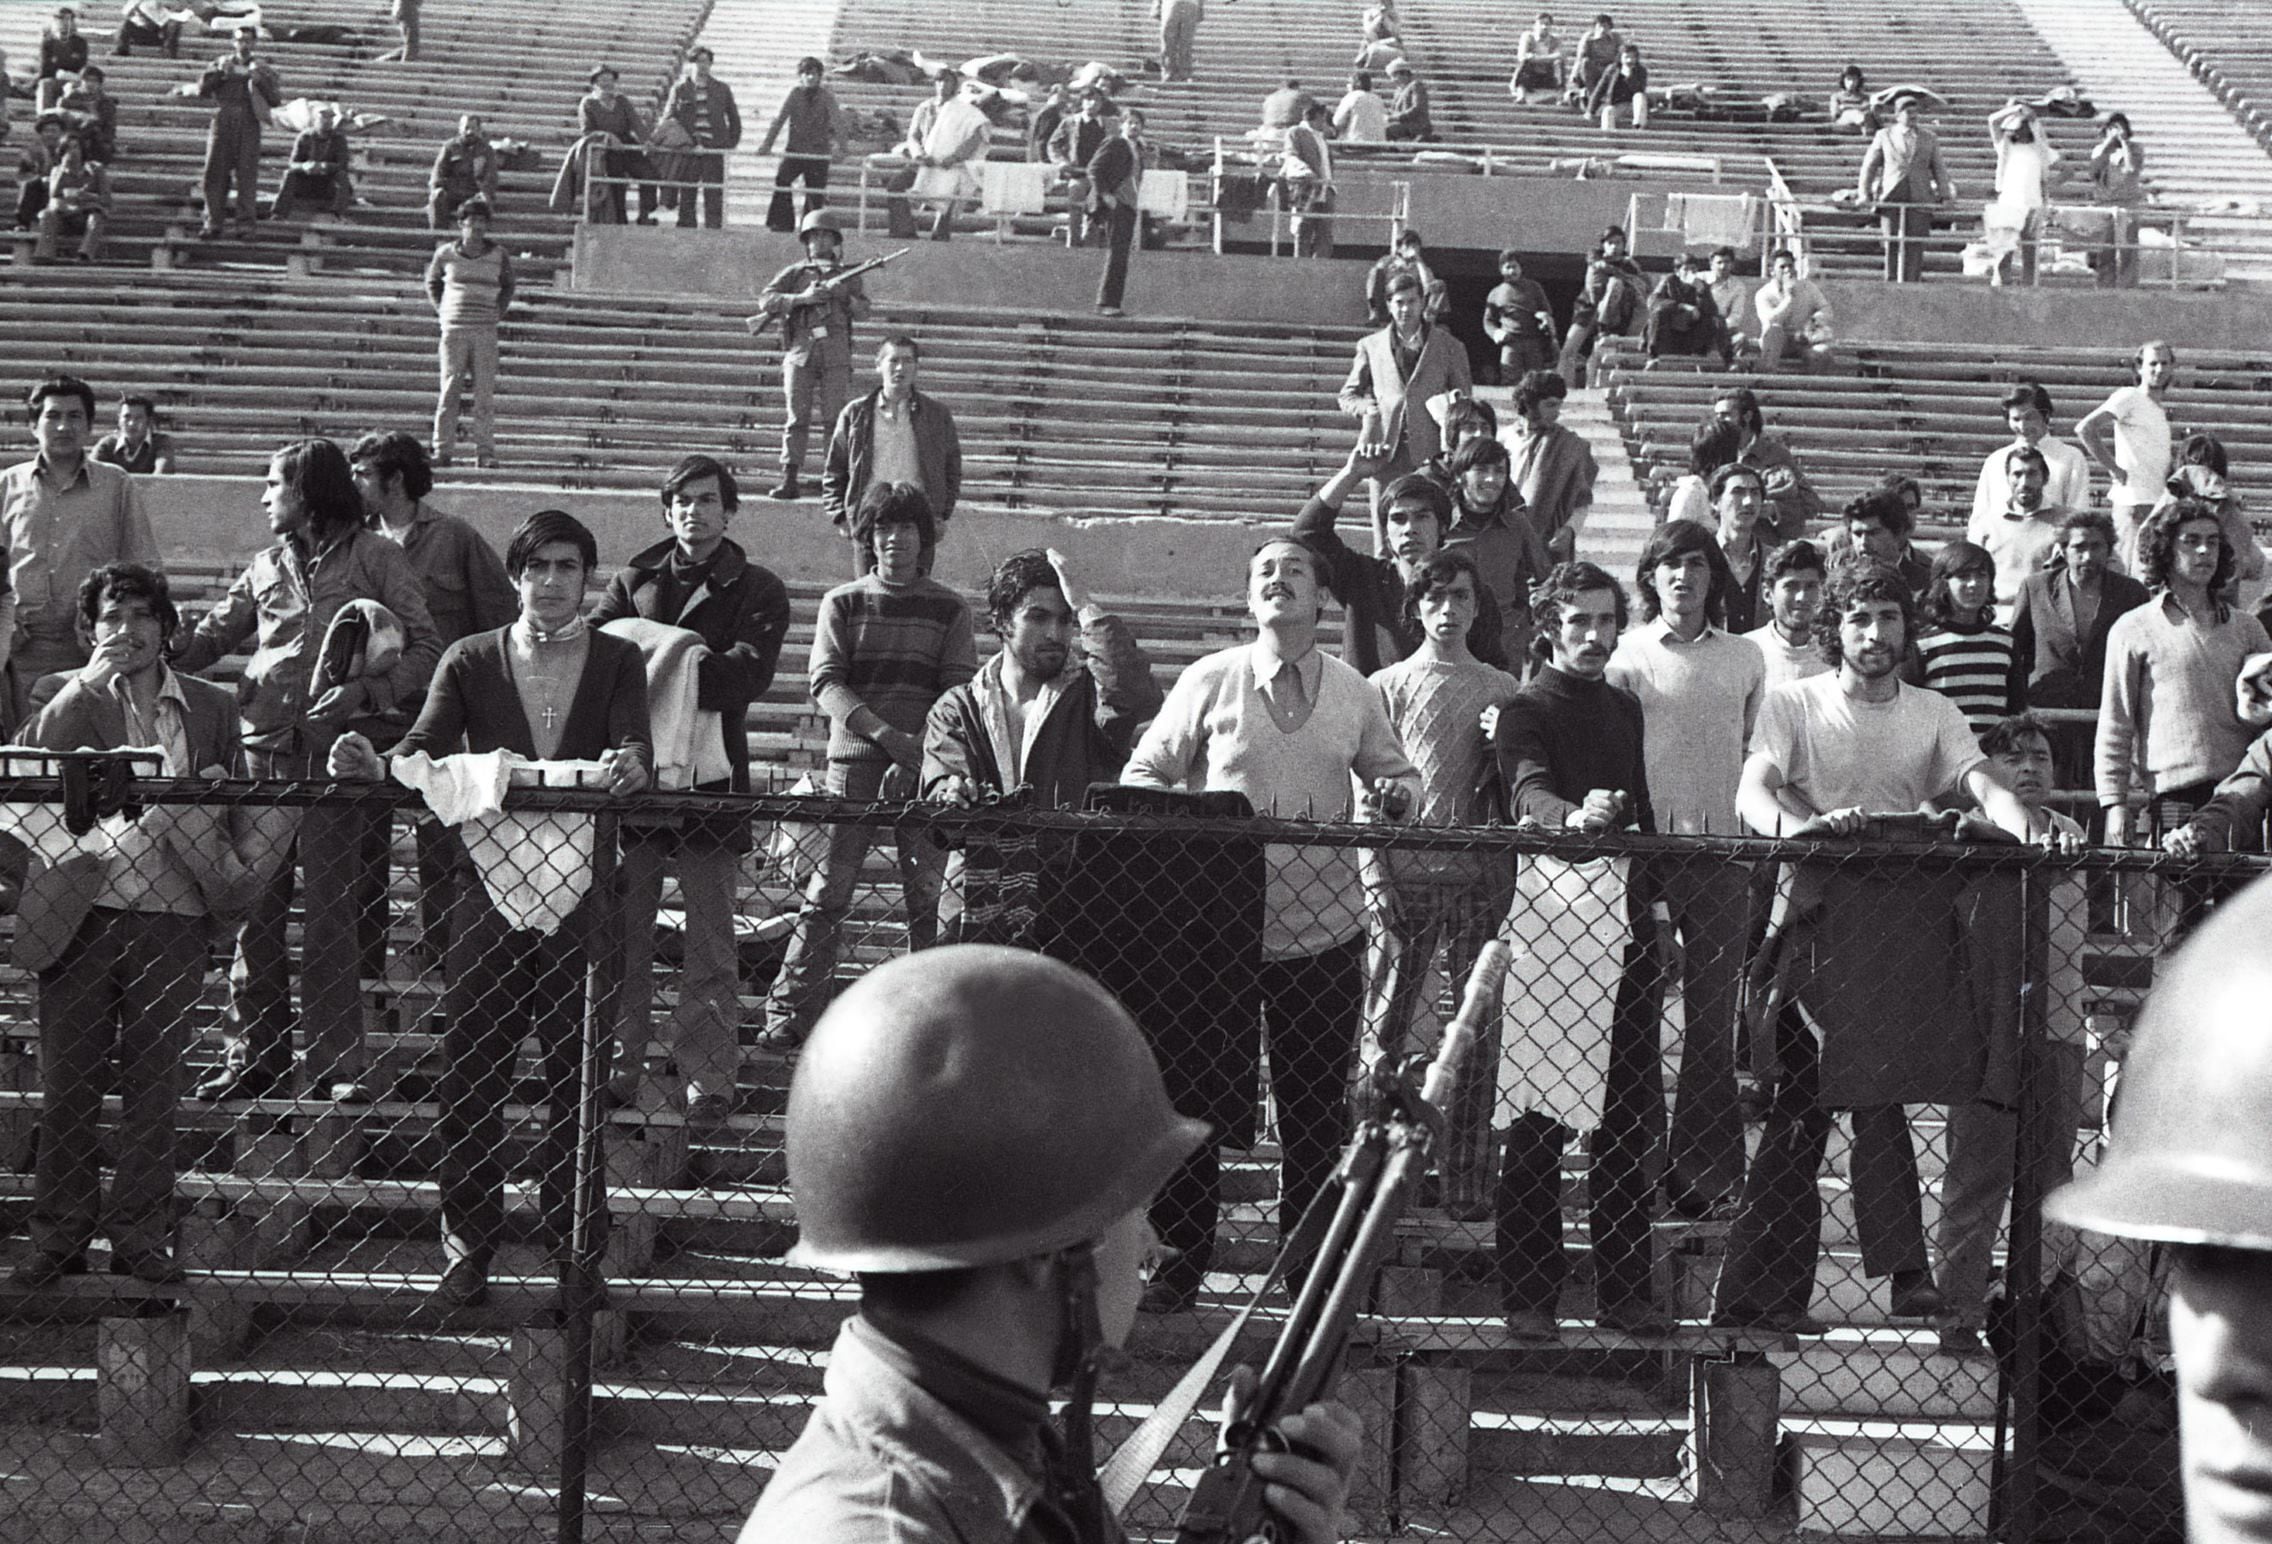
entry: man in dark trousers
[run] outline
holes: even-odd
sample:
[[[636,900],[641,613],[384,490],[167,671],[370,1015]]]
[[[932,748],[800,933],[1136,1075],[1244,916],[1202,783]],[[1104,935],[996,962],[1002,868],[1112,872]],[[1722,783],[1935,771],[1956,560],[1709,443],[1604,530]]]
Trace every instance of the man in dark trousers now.
[[[824,206],[832,158],[842,151],[845,140],[845,116],[833,93],[823,84],[824,64],[819,58],[807,57],[798,61],[796,86],[787,93],[760,146],[759,155],[771,154],[777,139],[786,131],[767,217],[768,228],[786,233],[796,227],[796,204],[790,187],[801,179],[804,185],[804,213]]]
[[[1517,1047],[1513,1064],[1538,1071],[1501,1095],[1516,1111],[1507,1129],[1495,1202],[1497,1271],[1508,1328],[1520,1339],[1551,1342],[1557,1335],[1557,1304],[1567,1272],[1561,1211],[1563,1153],[1570,1139],[1584,1129],[1592,1160],[1588,1180],[1597,1323],[1638,1335],[1661,1332],[1669,1322],[1652,1302],[1649,1158],[1661,1139],[1665,1113],[1655,1007],[1626,985],[1646,965],[1633,931],[1640,887],[1626,885],[1623,912],[1599,919],[1593,936],[1609,946],[1618,982],[1604,1037],[1578,1054],[1530,1054]],[[1590,834],[1654,830],[1639,703],[1605,676],[1628,616],[1625,594],[1598,566],[1581,561],[1557,566],[1533,597],[1540,671],[1496,717],[1493,735],[1513,817],[1554,829]],[[1540,985],[1534,995],[1562,1002],[1560,1014],[1513,1014],[1507,1033],[1517,1041],[1600,1035],[1604,1018],[1590,1002],[1572,1000],[1598,977],[1575,946],[1541,959],[1542,970],[1575,969],[1564,992]],[[1543,856],[1525,860],[1534,879],[1551,870],[1582,881],[1610,859],[1575,864]],[[1559,882],[1530,903],[1533,910],[1572,890]]]
[[[1083,93],[1076,112],[1070,117],[1061,116],[1045,145],[1046,158],[1061,169],[1073,186],[1072,235],[1074,245],[1087,245],[1108,235],[1107,226],[1090,222],[1087,195],[1087,166],[1115,131],[1106,118],[1107,97],[1100,89]]]
[[[235,29],[232,54],[208,64],[198,83],[198,94],[216,102],[208,134],[203,176],[204,218],[199,234],[205,240],[219,236],[233,181],[238,234],[249,239],[256,233],[258,176],[262,125],[285,98],[276,71],[255,56],[258,29],[246,24]]]
[[[316,108],[315,126],[295,137],[288,165],[271,205],[271,218],[280,221],[290,217],[296,205],[309,204],[334,215],[344,216],[353,206],[354,193],[349,164],[349,144],[346,136],[339,128],[337,110],[327,104]]]
[[[787,502],[803,496],[800,472],[809,436],[816,423],[825,434],[836,421],[850,393],[853,323],[868,314],[870,305],[860,277],[840,278],[843,242],[839,223],[832,214],[824,210],[807,213],[798,226],[807,258],[782,270],[768,285],[760,298],[760,310],[748,323],[753,334],[779,320],[783,344],[782,384],[785,407],[780,451],[781,479],[768,495]]]
[[[590,620],[598,627],[637,617],[698,634],[710,653],[696,664],[696,709],[718,713],[728,778],[694,783],[696,791],[749,791],[746,715],[750,704],[771,686],[791,615],[785,585],[725,534],[740,499],[733,474],[712,456],[683,457],[661,484],[662,516],[671,536],[633,556],[612,581]],[[738,962],[733,924],[739,864],[751,845],[748,819],[722,815],[686,818],[675,831],[627,826],[622,854],[626,950],[618,1036],[628,1061],[615,1086],[619,1094],[635,1095],[638,1059],[649,1042],[656,918],[666,867],[677,872],[684,915],[677,1009],[664,1046],[683,1084],[685,1112],[693,1123],[714,1123],[730,1112],[739,1058]]]
[[[1141,182],[1145,165],[1142,112],[1131,107],[1122,113],[1119,135],[1107,139],[1088,162],[1086,206],[1091,222],[1101,222],[1107,233],[1108,256],[1098,292],[1097,311],[1105,316],[1121,315],[1130,254],[1139,232]]]
[[[921,349],[911,334],[895,333],[882,340],[876,355],[877,389],[847,404],[836,419],[828,444],[821,488],[823,509],[849,539],[850,514],[874,483],[910,483],[925,490],[941,539],[960,495],[963,457],[953,416],[944,404],[916,389]],[[853,543],[855,577],[865,569],[864,549]]]
[[[704,226],[713,230],[722,227],[726,153],[739,146],[742,129],[737,106],[730,88],[712,76],[713,52],[707,47],[698,45],[687,53],[687,75],[672,85],[663,113],[684,127],[698,148],[683,155],[691,181],[699,185]],[[696,224],[696,187],[682,187],[677,191],[678,226],[689,229]]]

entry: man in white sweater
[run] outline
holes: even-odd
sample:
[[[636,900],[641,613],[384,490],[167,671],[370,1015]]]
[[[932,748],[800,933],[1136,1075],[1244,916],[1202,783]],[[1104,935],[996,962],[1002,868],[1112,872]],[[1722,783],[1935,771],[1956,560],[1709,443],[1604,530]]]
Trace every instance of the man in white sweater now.
[[[1767,689],[1827,672],[1832,668],[1823,656],[1814,631],[1826,580],[1826,562],[1820,546],[1803,539],[1784,544],[1769,556],[1762,586],[1762,604],[1767,608],[1769,621],[1743,636],[1758,646],[1765,662]]]
[[[1266,541],[1250,561],[1248,602],[1257,626],[1256,640],[1200,658],[1184,671],[1128,762],[1123,781],[1162,789],[1227,790],[1245,794],[1258,815],[1301,820],[1402,819],[1420,794],[1420,782],[1378,694],[1357,671],[1319,650],[1315,634],[1323,602],[1317,559],[1291,537]],[[1269,851],[1259,988],[1283,1158],[1279,1227],[1284,1237],[1329,1176],[1347,1135],[1347,1087],[1356,1052],[1363,995],[1364,898],[1354,849],[1274,845]],[[1211,1220],[1216,1205],[1214,1148],[1208,1145],[1169,1182],[1160,1203],[1190,1208]],[[1145,1302],[1151,1312],[1188,1308],[1196,1285],[1162,1280]]]
[[[1765,663],[1759,647],[1720,626],[1732,577],[1712,532],[1694,521],[1671,521],[1658,530],[1641,557],[1635,580],[1645,623],[1622,637],[1606,671],[1609,682],[1634,694],[1642,707],[1644,764],[1658,831],[1679,834],[1741,834],[1735,803],[1749,738],[1765,689]],[[1662,902],[1682,942],[1683,1041],[1665,1183],[1672,1205],[1686,1216],[1702,1216],[1737,1192],[1743,1173],[1743,1131],[1736,1095],[1734,1051],[1738,992],[1746,941],[1747,868],[1716,859],[1652,863],[1635,875]],[[1662,998],[1653,979],[1636,982],[1650,1003]],[[1650,910],[1636,908],[1641,930],[1650,927]]]

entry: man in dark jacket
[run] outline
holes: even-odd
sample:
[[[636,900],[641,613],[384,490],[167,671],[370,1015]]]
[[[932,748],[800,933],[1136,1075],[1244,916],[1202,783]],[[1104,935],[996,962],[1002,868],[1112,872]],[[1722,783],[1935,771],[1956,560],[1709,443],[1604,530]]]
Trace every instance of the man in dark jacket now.
[[[354,197],[347,136],[339,129],[337,110],[327,105],[316,109],[315,126],[296,137],[286,169],[272,202],[271,219],[280,220],[289,218],[295,206],[304,203],[343,217],[352,208]]]
[[[837,418],[828,444],[822,482],[822,503],[832,522],[850,537],[850,515],[871,483],[911,483],[923,489],[933,509],[938,535],[942,539],[959,496],[962,477],[961,447],[952,414],[943,404],[915,389],[921,347],[911,335],[896,332],[883,340],[875,357],[879,387],[847,404]],[[861,546],[855,542],[855,578],[867,567]]]
[[[1650,297],[1644,329],[1644,349],[1652,359],[1666,354],[1698,357],[1718,353],[1724,364],[1732,364],[1732,345],[1725,322],[1703,277],[1703,260],[1694,252],[1682,252],[1673,272],[1664,277]]]
[[[1101,315],[1121,315],[1130,253],[1139,232],[1141,183],[1147,155],[1143,140],[1144,119],[1141,112],[1131,107],[1122,114],[1119,135],[1107,138],[1087,163],[1086,217],[1091,231],[1103,228],[1108,255],[1098,294],[1097,309]]]
[[[1026,786],[1042,808],[1078,808],[1089,784],[1116,781],[1140,725],[1156,713],[1164,697],[1148,658],[1123,620],[1096,604],[1072,574],[1064,554],[1053,549],[1014,553],[998,567],[988,589],[989,620],[1003,645],[972,680],[947,692],[931,709],[924,736],[921,796],[961,804]],[[1036,947],[1030,924],[1047,924],[1061,914],[1040,888],[1064,872],[1074,853],[1070,840],[1048,849],[1048,859],[1021,866],[1010,847],[971,845],[966,859],[949,870],[947,891],[962,902],[962,936]],[[987,908],[965,879],[984,872],[998,875],[1001,902]]]
[[[495,206],[499,165],[496,150],[485,134],[482,118],[474,114],[460,116],[458,134],[440,148],[429,174],[428,224],[435,230],[453,229],[460,204],[479,196]]]
[[[725,153],[738,147],[742,132],[737,106],[729,88],[711,75],[713,56],[711,49],[697,45],[687,56],[688,75],[673,85],[663,113],[684,127],[698,148],[683,155],[689,181],[699,185],[704,225],[712,230],[722,227]],[[696,224],[695,187],[677,189],[678,226],[689,229]]]
[[[729,778],[695,785],[704,791],[749,791],[746,710],[771,685],[791,613],[785,586],[724,534],[739,499],[731,471],[708,455],[689,455],[675,466],[660,488],[663,515],[672,537],[633,556],[612,582],[590,620],[597,626],[636,616],[698,633],[710,653],[696,664],[696,709],[718,713]],[[746,818],[689,819],[673,829],[627,828],[623,848],[626,947],[618,1038],[635,1058],[648,1046],[656,915],[665,868],[675,866],[682,894],[684,958],[674,1021],[664,1044],[684,1085],[686,1114],[693,1121],[714,1122],[729,1114],[739,1057],[738,967],[733,925],[737,870],[751,842]],[[613,1088],[625,1097],[636,1094],[637,1062],[630,1062]],[[655,701],[659,725],[664,701]]]

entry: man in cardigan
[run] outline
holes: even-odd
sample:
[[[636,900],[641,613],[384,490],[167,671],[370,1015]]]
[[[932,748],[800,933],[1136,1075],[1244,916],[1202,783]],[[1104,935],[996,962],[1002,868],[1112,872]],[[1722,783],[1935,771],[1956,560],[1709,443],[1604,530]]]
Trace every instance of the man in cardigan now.
[[[770,687],[791,616],[786,586],[725,534],[739,501],[733,474],[712,456],[683,457],[661,485],[662,514],[671,537],[634,555],[612,581],[591,619],[594,626],[638,616],[698,633],[710,652],[696,667],[696,708],[718,713],[729,778],[696,786],[699,791],[749,791],[746,715],[750,704]],[[674,831],[627,827],[623,853],[626,954],[617,1035],[627,1061],[614,1086],[617,1095],[635,1096],[639,1060],[649,1043],[655,923],[665,868],[675,869],[682,895],[684,955],[675,1014],[665,1045],[681,1080],[689,1120],[711,1124],[729,1114],[739,1059],[738,960],[734,935],[735,893],[741,858],[751,847],[746,817],[689,817]]]
[[[872,560],[872,571],[822,597],[808,672],[812,697],[830,719],[826,793],[855,803],[908,797],[914,794],[922,766],[924,725],[936,700],[977,673],[970,607],[956,593],[926,576],[937,534],[928,499],[910,484],[872,485],[858,509],[854,529]],[[827,853],[806,888],[784,959],[768,993],[761,1045],[783,1049],[800,1045],[832,993],[840,934],[874,830],[864,824],[830,824]],[[910,949],[924,949],[936,941],[942,862],[926,831],[900,831],[896,842]]]
[[[1668,1323],[1652,1303],[1648,1159],[1664,1127],[1656,1005],[1635,989],[1647,975],[1646,941],[1632,936],[1632,924],[1647,902],[1638,887],[1627,885],[1623,920],[1607,919],[1618,979],[1605,1043],[1589,1049],[1587,1067],[1511,1089],[1517,1109],[1507,1128],[1495,1201],[1495,1250],[1502,1304],[1511,1332],[1524,1339],[1550,1341],[1556,1336],[1557,1302],[1567,1271],[1560,1210],[1563,1150],[1580,1125],[1591,1120],[1589,1188],[1597,1322],[1632,1334],[1661,1332]],[[1614,579],[1591,562],[1558,565],[1534,598],[1540,671],[1496,717],[1493,734],[1514,817],[1554,829],[1590,834],[1655,828],[1638,701],[1606,676],[1628,616],[1626,598]],[[1511,1033],[1532,1033],[1519,1012]],[[1571,1017],[1590,1005],[1570,1002]]]
[[[1350,548],[1333,527],[1349,493],[1360,481],[1379,481],[1393,460],[1378,447],[1360,444],[1303,508],[1294,526],[1294,537],[1315,554],[1322,579],[1344,606],[1344,657],[1351,666],[1367,676],[1410,655],[1421,641],[1422,628],[1406,607],[1406,595],[1425,563],[1441,549],[1443,532],[1453,517],[1452,501],[1441,483],[1425,473],[1409,472],[1390,481],[1382,498],[1386,556],[1369,557]],[[1503,610],[1497,593],[1478,577],[1478,610],[1466,643],[1479,662],[1495,668],[1508,668],[1503,641]]]
[[[193,808],[165,804],[146,809],[98,861],[98,886],[50,909],[28,898],[18,918],[20,959],[25,931],[48,932],[60,949],[39,971],[41,1126],[30,1232],[35,1253],[13,1273],[17,1288],[42,1288],[85,1269],[84,1252],[100,1221],[112,1244],[110,1271],[160,1284],[181,1279],[171,1255],[179,1078],[207,959],[210,919],[244,900],[244,872],[224,818]],[[179,623],[163,574],[140,564],[97,567],[79,587],[79,608],[94,641],[92,658],[18,734],[21,743],[65,751],[160,745],[165,777],[241,775],[235,702],[228,688],[175,674],[164,662],[163,646]],[[99,1208],[97,1127],[113,1061],[124,1109],[109,1146],[116,1167],[106,1209]]]
[[[848,403],[837,417],[827,446],[821,489],[823,509],[849,539],[849,519],[872,483],[908,483],[923,489],[942,538],[958,501],[962,478],[962,453],[953,416],[944,404],[916,389],[921,350],[914,336],[894,332],[880,344],[876,355],[877,389]],[[866,570],[867,557],[855,542],[855,577]]]
[[[1128,762],[1123,781],[1161,789],[1228,790],[1244,793],[1257,813],[1295,819],[1401,818],[1419,795],[1419,776],[1400,744],[1379,694],[1351,667],[1324,655],[1315,640],[1322,598],[1317,559],[1307,546],[1287,536],[1265,542],[1250,561],[1248,605],[1257,626],[1256,641],[1204,657],[1185,670]],[[1348,1132],[1347,1085],[1354,1065],[1363,995],[1363,892],[1351,849],[1277,846],[1270,850],[1258,982],[1284,1158],[1278,1222],[1284,1239],[1330,1174]],[[1145,1304],[1155,1312],[1190,1307],[1210,1261],[1217,1210],[1218,1148],[1202,1145],[1161,1193],[1152,1213],[1163,1239],[1179,1252],[1155,1280]],[[1366,791],[1353,799],[1352,776]]]
[[[1078,808],[1090,783],[1116,781],[1139,726],[1157,711],[1163,699],[1148,658],[1123,620],[1092,600],[1061,551],[1015,552],[998,567],[988,590],[989,619],[1002,645],[972,680],[947,692],[931,709],[924,732],[921,797],[963,804],[1025,786],[1041,808]],[[1012,925],[983,924],[966,906],[960,930],[963,939],[1045,946],[1024,924],[1025,916],[1049,931],[1062,915],[1038,892]],[[1063,878],[1074,851],[1069,840],[1049,845],[1041,883]],[[981,863],[1004,866],[1004,849],[974,843],[966,849],[965,876]]]
[[[442,1223],[447,1266],[434,1298],[443,1307],[471,1307],[486,1299],[488,1273],[504,1228],[504,1110],[522,1040],[537,1036],[548,1119],[536,1156],[548,1244],[564,1248],[572,1213],[574,1144],[585,977],[598,909],[589,895],[552,930],[518,926],[499,908],[479,874],[467,873],[458,888],[459,919],[452,932],[440,1104]],[[647,787],[651,754],[643,662],[636,645],[590,629],[579,613],[598,549],[590,530],[562,511],[533,514],[514,534],[504,558],[522,607],[513,625],[454,643],[439,665],[418,722],[396,747],[395,757],[509,751],[531,760],[597,761],[605,788],[620,797]],[[334,743],[328,768],[335,777],[379,779],[385,767],[368,740],[352,731]],[[589,876],[549,871],[543,877],[566,885]]]
[[[1425,318],[1426,288],[1418,275],[1407,271],[1390,278],[1387,288],[1388,326],[1359,340],[1349,373],[1337,398],[1343,412],[1360,420],[1359,444],[1378,447],[1380,463],[1373,477],[1376,536],[1388,481],[1424,466],[1444,450],[1437,421],[1425,404],[1440,394],[1471,395],[1472,383],[1465,348],[1448,329],[1431,325]]]

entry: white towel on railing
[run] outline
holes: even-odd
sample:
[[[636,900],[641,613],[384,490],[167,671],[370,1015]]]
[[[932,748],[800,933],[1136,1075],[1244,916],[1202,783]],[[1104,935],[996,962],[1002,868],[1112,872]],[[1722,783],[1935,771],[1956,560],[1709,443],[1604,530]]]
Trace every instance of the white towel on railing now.
[[[1681,231],[1685,245],[1706,247],[1731,246],[1741,251],[1754,245],[1758,228],[1758,202],[1753,194],[1716,194],[1667,192],[1665,226]]]
[[[988,161],[979,166],[981,186],[981,211],[990,216],[1006,216],[1039,214],[1045,212],[1047,195],[1057,168],[1047,163]]]
[[[512,927],[550,935],[574,912],[590,889],[594,834],[590,816],[565,813],[507,813],[501,808],[515,768],[534,768],[545,782],[562,782],[561,774],[572,770],[595,782],[600,763],[579,761],[530,761],[506,750],[431,758],[422,751],[390,759],[394,779],[420,792],[439,821],[458,828],[491,900]]]
[[[1188,215],[1190,194],[1188,173],[1180,170],[1164,169],[1151,169],[1143,172],[1139,193],[1139,208],[1143,213],[1173,222],[1185,220]]]

